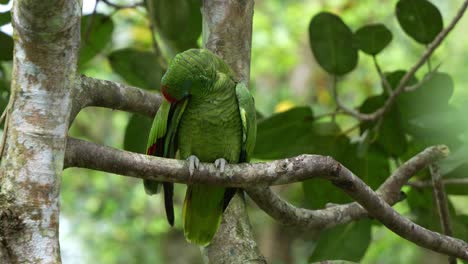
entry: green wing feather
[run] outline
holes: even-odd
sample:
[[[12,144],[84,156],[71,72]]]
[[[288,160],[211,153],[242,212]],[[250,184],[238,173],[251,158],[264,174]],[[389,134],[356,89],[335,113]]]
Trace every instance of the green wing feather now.
[[[241,82],[236,85],[236,94],[239,106],[239,110],[242,122],[242,130],[243,134],[242,143],[242,150],[239,162],[249,162],[255,146],[256,138],[256,133],[257,129],[256,124],[256,113],[254,99],[247,88],[245,84]]]
[[[161,157],[174,158],[177,148],[175,141],[178,125],[181,117],[185,109],[188,100],[184,100],[176,104],[172,104],[164,99],[153,121],[147,143],[147,155],[152,155]],[[174,215],[172,198],[173,196],[173,183],[163,182],[164,192],[164,197],[166,213],[167,218],[170,225],[174,225]],[[146,193],[150,195],[157,194],[159,190],[160,182],[148,180],[143,180]]]

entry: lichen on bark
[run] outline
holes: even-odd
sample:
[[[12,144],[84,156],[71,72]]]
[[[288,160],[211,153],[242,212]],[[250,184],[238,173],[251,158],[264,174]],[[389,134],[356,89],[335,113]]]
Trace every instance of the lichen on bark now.
[[[71,93],[75,77],[79,46],[79,31],[81,8],[81,0],[57,0],[49,1],[27,0],[14,0],[12,20],[15,44],[12,80],[12,103],[7,115],[5,139],[0,170],[0,197],[9,197],[1,200],[1,216],[10,220],[11,224],[2,225],[0,255],[2,263],[60,263],[60,255],[58,232],[60,176],[62,172],[72,98]]]

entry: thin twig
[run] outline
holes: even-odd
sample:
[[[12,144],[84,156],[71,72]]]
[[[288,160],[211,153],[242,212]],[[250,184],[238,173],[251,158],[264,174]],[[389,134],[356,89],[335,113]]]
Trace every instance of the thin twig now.
[[[429,58],[447,36],[453,29],[464,14],[468,6],[468,0],[465,0],[461,7],[458,11],[456,15],[449,25],[437,35],[433,42],[429,44],[427,49],[416,64],[403,76],[399,83],[397,87],[389,97],[382,107],[381,107],[372,113],[362,113],[346,106],[338,97],[335,90],[334,93],[334,98],[338,106],[349,115],[350,115],[362,121],[373,121],[383,116],[386,112],[390,110],[391,106],[395,103],[396,99],[400,94],[404,92],[407,85],[411,78],[417,71],[422,65],[424,65]]]
[[[439,63],[434,69],[434,70],[425,75],[423,79],[419,82],[415,84],[410,86],[406,86],[404,89],[404,92],[414,91],[418,89],[432,79],[435,73],[437,73],[441,65],[441,63]]]
[[[444,185],[442,184],[440,172],[439,167],[436,163],[432,163],[429,167],[431,175],[433,187],[433,191],[437,206],[441,225],[442,231],[446,236],[452,236],[453,230],[452,232],[450,216],[446,194],[444,189]],[[456,258],[452,257],[449,257],[449,264],[456,264]]]
[[[444,186],[449,185],[468,185],[468,178],[448,178],[450,179],[445,179],[441,180],[441,182]],[[425,188],[431,188],[434,186],[433,185],[432,181],[411,181],[406,184],[407,185],[416,188],[420,188],[418,189]]]
[[[346,135],[352,132],[360,127],[361,123],[358,123],[345,130],[338,134],[342,135]]]
[[[346,114],[343,111],[339,110],[337,110],[337,111],[325,113],[323,114],[321,114],[314,116],[314,120],[323,119],[321,118],[331,117],[342,114]]]
[[[374,65],[377,71],[379,76],[383,83],[384,88],[389,96],[390,95],[394,92],[393,91],[392,88],[387,78],[384,73],[383,73],[377,60],[376,55],[374,55],[373,58]]]
[[[428,73],[432,72],[432,68],[430,56],[427,61],[428,71]],[[426,44],[426,49],[428,47]]]

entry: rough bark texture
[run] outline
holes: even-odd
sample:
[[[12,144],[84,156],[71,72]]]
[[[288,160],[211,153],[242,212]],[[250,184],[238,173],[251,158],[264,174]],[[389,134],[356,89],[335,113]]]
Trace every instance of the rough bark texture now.
[[[0,248],[0,263],[60,263],[60,256],[58,233],[60,176],[62,172],[67,135],[69,114],[71,107],[71,90],[76,73],[77,55],[79,48],[79,20],[81,12],[81,0],[52,0],[48,1],[14,0],[12,21],[15,31],[15,43],[12,90],[12,106],[8,112],[5,147],[2,152],[3,157],[1,166],[0,215],[2,224],[0,228],[1,243]]]
[[[202,9],[203,21],[203,39],[204,47],[212,51],[224,59],[227,64],[233,69],[240,81],[244,82],[248,85],[250,77],[250,63],[253,13],[254,0],[204,0]],[[265,259],[260,253],[252,233],[246,210],[244,199],[238,194],[230,203],[223,216],[223,220],[219,229],[212,242],[205,250],[205,256],[209,263],[266,263]]]
[[[75,85],[73,106],[70,120],[73,120],[79,112],[81,110],[86,107],[93,106],[105,107],[107,108],[139,113],[153,118],[162,101],[161,96],[155,93],[150,93],[138,88],[124,85],[119,83],[91,78],[84,76],[80,76],[77,80]]]
[[[260,207],[276,219],[307,227],[315,226],[326,227],[351,221],[365,216],[369,214],[400,236],[428,249],[468,260],[468,244],[461,240],[439,234],[426,229],[399,215],[388,203],[393,204],[400,198],[399,191],[390,190],[391,188],[400,189],[411,176],[432,162],[447,155],[447,147],[437,146],[428,148],[405,163],[380,187],[377,194],[348,169],[330,157],[315,155],[302,155],[291,158],[262,163],[229,165],[221,176],[212,164],[201,164],[198,170],[190,177],[186,161],[161,158],[123,151],[71,138],[68,145],[65,159],[67,166],[77,166],[117,173],[125,173],[130,176],[160,181],[187,182],[228,186],[243,187]],[[311,178],[322,178],[328,180],[358,202],[335,206],[322,210],[309,210],[296,208],[284,201],[267,188],[261,186],[305,180]],[[236,214],[241,210],[235,202],[230,205],[235,214],[226,214],[225,219],[234,220],[223,222],[225,229],[218,233],[213,243],[207,250],[206,255],[223,263],[238,263],[236,262],[224,262],[225,258],[242,256],[244,260],[254,259],[261,262],[263,258],[250,258],[254,251],[247,249],[256,249],[254,240],[244,236],[250,235],[246,214]],[[225,250],[230,247],[237,255]],[[242,248],[242,252],[235,251]]]

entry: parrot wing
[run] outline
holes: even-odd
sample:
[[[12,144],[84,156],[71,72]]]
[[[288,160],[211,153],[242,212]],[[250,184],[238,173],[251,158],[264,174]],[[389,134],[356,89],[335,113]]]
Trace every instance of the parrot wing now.
[[[236,85],[236,94],[239,106],[239,110],[242,123],[242,148],[240,156],[239,162],[249,162],[255,145],[257,128],[256,125],[256,112],[254,103],[254,99],[247,88],[245,84],[241,82]]]
[[[255,145],[256,137],[256,112],[254,103],[254,99],[250,93],[248,89],[244,83],[241,82],[236,84],[236,95],[238,103],[242,126],[242,144],[241,151],[239,159],[239,163],[244,162],[249,162]],[[238,188],[227,188],[224,195],[223,210],[226,209],[230,201],[235,194]]]
[[[147,155],[159,156],[160,157],[174,158],[177,150],[176,141],[176,137],[178,125],[189,99],[182,100],[182,101],[172,104],[166,100],[163,101],[153,121],[147,143]],[[166,214],[168,222],[172,226],[174,223],[173,196],[173,183],[163,182],[164,192],[164,198]],[[159,182],[150,180],[143,180],[146,193],[151,195],[159,192]]]

